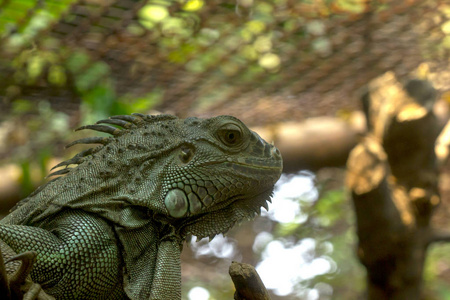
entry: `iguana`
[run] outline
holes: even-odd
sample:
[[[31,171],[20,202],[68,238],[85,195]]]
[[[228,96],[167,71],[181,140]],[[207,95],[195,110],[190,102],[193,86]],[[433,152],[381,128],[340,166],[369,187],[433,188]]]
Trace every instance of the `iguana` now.
[[[180,119],[171,115],[156,115],[133,114],[116,116],[77,129],[88,129],[110,134],[105,136],[83,138],[68,144],[101,144],[82,152],[54,167],[60,169],[48,175],[62,175],[42,186],[16,206],[0,223],[1,252],[12,250],[16,253],[37,253],[36,261],[30,273],[33,282],[41,285],[47,294],[60,299],[181,299],[181,275],[180,258],[183,242],[189,236],[210,237],[227,232],[235,223],[252,218],[259,213],[261,206],[267,208],[275,182],[279,179],[282,169],[282,159],[278,148],[264,141],[257,133],[250,130],[238,119],[230,116],[220,116],[207,119],[193,118]]]

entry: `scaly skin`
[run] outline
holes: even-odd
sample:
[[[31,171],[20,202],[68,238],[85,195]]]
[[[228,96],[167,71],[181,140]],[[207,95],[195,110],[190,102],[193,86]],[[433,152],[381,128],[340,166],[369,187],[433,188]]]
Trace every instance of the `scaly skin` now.
[[[266,207],[274,186],[282,171],[282,158],[277,148],[267,143],[235,117],[223,116],[207,119],[188,118],[181,119],[168,115],[151,116],[134,114],[129,116],[117,116],[80,128],[106,132],[113,136],[80,139],[71,144],[86,143],[99,143],[103,145],[83,152],[56,167],[64,167],[52,174],[64,174],[40,188],[22,202],[4,219],[0,221],[0,239],[16,252],[34,251],[38,254],[31,275],[33,282],[40,284],[46,293],[58,299],[181,299],[181,280],[180,257],[183,242],[187,236],[210,237],[226,232],[237,222],[255,217],[261,206]],[[98,123],[121,126],[102,125]]]

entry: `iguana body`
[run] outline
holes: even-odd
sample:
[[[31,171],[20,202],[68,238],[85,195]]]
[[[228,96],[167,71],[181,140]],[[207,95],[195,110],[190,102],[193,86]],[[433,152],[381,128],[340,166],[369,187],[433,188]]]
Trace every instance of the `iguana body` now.
[[[273,145],[268,144],[235,117],[221,116],[209,119],[181,119],[168,115],[151,116],[134,114],[129,116],[117,116],[97,123],[118,125],[122,128],[105,125],[91,125],[80,128],[107,132],[113,136],[81,139],[73,143],[99,143],[103,145],[82,152],[71,159],[58,165],[65,168],[53,173],[62,176],[40,188],[17,206],[7,217],[0,221],[0,239],[16,252],[35,251],[38,258],[31,272],[31,279],[42,286],[46,293],[60,299],[181,299],[180,255],[183,241],[191,234],[201,238],[226,232],[238,221],[254,217],[270,198],[273,186],[280,176],[282,167],[281,155]]]

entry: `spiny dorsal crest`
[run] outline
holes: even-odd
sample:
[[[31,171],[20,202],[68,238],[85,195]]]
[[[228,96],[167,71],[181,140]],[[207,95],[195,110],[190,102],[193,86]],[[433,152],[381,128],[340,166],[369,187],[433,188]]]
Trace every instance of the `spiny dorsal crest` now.
[[[82,151],[73,157],[54,166],[51,170],[61,167],[66,167],[51,173],[46,177],[68,174],[73,168],[69,168],[69,165],[80,165],[85,159],[85,157],[90,156],[98,152],[106,145],[112,141],[114,137],[120,136],[125,132],[146,126],[157,122],[177,119],[176,116],[166,114],[156,115],[147,115],[136,113],[129,115],[121,115],[113,116],[103,120],[98,121],[93,125],[84,125],[74,130],[77,131],[87,129],[105,133],[111,134],[113,137],[88,137],[73,141],[65,147],[68,148],[77,144],[101,144],[99,146]],[[112,124],[110,125],[101,125],[103,124]]]

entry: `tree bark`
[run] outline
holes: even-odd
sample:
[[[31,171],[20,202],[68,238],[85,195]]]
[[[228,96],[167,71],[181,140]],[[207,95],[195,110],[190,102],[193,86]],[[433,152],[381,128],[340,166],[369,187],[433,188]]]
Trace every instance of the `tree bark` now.
[[[313,171],[317,170],[324,167],[340,167],[345,165],[349,152],[358,143],[358,137],[365,129],[363,124],[356,122],[352,123],[348,122],[343,119],[334,117],[319,117],[306,120],[302,122],[287,122],[251,129],[257,132],[267,141],[273,141],[283,154],[283,172],[287,173],[296,172],[307,169]],[[361,114],[355,113],[356,117]]]
[[[233,261],[229,269],[229,273],[235,286],[236,290],[234,297],[235,300],[271,300],[268,292],[254,267],[250,264],[240,263]]]
[[[422,276],[427,247],[432,240],[433,231],[430,227],[430,219],[435,208],[440,201],[438,189],[438,172],[436,155],[434,149],[435,141],[442,127],[432,108],[436,97],[434,89],[426,81],[410,81],[403,87],[392,74],[388,74],[370,84],[368,92],[363,98],[367,108],[366,112],[370,131],[360,143],[351,151],[347,164],[347,185],[351,191],[357,219],[357,232],[359,240],[358,257],[367,270],[367,293],[370,300],[390,299],[396,300],[407,299],[412,300],[421,298]]]

